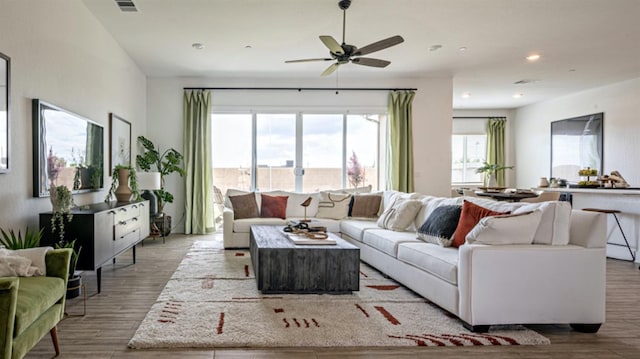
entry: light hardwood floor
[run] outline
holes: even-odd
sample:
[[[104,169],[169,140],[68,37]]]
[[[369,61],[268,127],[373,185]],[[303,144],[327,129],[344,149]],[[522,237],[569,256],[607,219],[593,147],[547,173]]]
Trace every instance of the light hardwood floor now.
[[[89,296],[87,303],[87,315],[83,317],[69,316],[58,325],[58,332],[62,353],[60,358],[217,358],[429,358],[433,357],[444,358],[476,357],[485,358],[640,358],[640,272],[637,264],[611,259],[607,261],[607,315],[606,322],[597,334],[578,333],[563,325],[542,325],[530,327],[551,339],[552,344],[544,346],[469,347],[380,349],[375,348],[353,349],[310,348],[258,349],[238,349],[161,351],[131,350],[126,347],[128,342],[189,248],[195,240],[221,240],[221,235],[199,236],[171,235],[164,244],[159,240],[146,240],[144,246],[137,248],[137,264],[132,265],[131,250],[117,258],[117,264],[103,267],[102,292],[98,295],[94,272],[85,272],[84,278]],[[26,358],[51,358],[55,354],[50,338],[47,334]],[[68,301],[67,311],[72,315],[83,312],[81,297]]]

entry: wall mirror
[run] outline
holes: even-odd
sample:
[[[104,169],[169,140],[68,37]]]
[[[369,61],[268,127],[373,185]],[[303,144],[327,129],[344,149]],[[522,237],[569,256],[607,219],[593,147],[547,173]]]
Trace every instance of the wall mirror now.
[[[9,126],[10,118],[9,114],[10,96],[10,58],[2,53],[0,53],[0,173],[4,173],[9,172],[11,163],[10,156],[10,137]]]
[[[550,176],[560,179],[566,179],[569,184],[575,184],[581,180],[578,172],[580,169],[589,167],[598,170],[598,175],[601,175],[603,170],[603,113],[598,113],[552,122],[551,125],[551,172]]]
[[[103,126],[74,113],[37,99],[32,99],[33,127],[33,197],[42,197],[49,196],[49,187],[63,185],[76,193],[82,192],[95,191],[103,188],[104,138],[104,130]]]

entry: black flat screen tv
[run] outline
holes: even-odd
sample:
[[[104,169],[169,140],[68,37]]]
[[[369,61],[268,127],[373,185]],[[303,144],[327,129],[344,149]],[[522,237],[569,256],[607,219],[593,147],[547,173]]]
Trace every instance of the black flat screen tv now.
[[[104,129],[101,125],[74,113],[38,99],[32,99],[33,130],[33,197],[47,197],[51,186],[65,185],[75,193],[98,191],[104,187]]]

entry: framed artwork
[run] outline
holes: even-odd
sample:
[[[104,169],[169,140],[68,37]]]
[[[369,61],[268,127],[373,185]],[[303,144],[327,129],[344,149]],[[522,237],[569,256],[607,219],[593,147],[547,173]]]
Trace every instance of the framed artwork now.
[[[110,112],[110,174],[116,165],[120,165],[131,166],[131,123]]]
[[[11,163],[10,158],[10,125],[9,127],[10,119],[9,112],[10,98],[10,58],[2,53],[0,53],[0,173],[4,173],[9,172]]]

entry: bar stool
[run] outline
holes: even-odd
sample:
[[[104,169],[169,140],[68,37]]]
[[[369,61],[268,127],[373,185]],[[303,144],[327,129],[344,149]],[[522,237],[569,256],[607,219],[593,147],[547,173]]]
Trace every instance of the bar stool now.
[[[620,223],[616,214],[622,212],[619,210],[607,209],[589,208],[585,208],[581,210],[603,213],[608,214],[613,214],[619,229],[623,237],[630,254],[631,254],[632,259],[630,260],[635,263],[635,256],[624,233]],[[614,243],[607,243],[608,244],[620,246],[625,246],[625,245]]]

